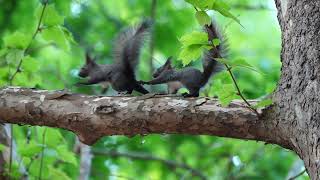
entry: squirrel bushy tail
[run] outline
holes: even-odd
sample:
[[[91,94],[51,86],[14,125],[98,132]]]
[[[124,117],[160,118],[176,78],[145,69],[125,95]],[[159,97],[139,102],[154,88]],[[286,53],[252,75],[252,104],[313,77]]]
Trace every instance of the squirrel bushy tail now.
[[[129,72],[133,74],[134,74],[136,66],[137,66],[140,53],[140,50],[146,37],[150,30],[151,24],[152,24],[150,20],[145,20],[137,26],[135,27],[131,27],[125,30],[121,33],[120,34],[115,44],[114,52],[113,53],[115,62],[118,63],[122,64],[127,73]]]
[[[145,89],[144,89],[142,85],[138,83],[135,77],[135,70],[138,63],[141,48],[150,28],[151,22],[147,20],[142,22],[141,24],[135,27],[128,27],[125,31],[121,32],[114,44],[114,64],[97,64],[87,53],[86,58],[86,62],[81,69],[79,73],[80,77],[86,78],[89,80],[86,82],[80,82],[76,85],[88,85],[100,83],[110,83],[113,89],[119,92],[126,92],[127,94],[131,94],[133,90],[145,94],[149,92]]]
[[[204,28],[208,35],[208,39],[211,44],[214,39],[218,39],[219,41],[219,45],[215,47],[204,53],[203,64],[203,73],[202,84],[205,85],[213,74],[218,72],[222,70],[224,66],[213,58],[224,58],[227,56],[228,50],[227,39],[219,28],[214,21],[209,25],[205,25],[205,28]]]

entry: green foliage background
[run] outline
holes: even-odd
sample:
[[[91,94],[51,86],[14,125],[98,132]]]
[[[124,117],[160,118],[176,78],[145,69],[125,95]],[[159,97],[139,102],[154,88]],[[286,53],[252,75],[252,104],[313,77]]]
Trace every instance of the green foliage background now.
[[[99,63],[112,63],[111,55],[114,39],[119,31],[124,27],[139,22],[143,17],[150,17],[151,0],[120,0],[116,1],[100,0],[93,1],[85,0],[52,0],[46,10],[43,22],[44,26],[32,42],[32,38],[41,13],[41,3],[37,0],[20,1],[16,0],[0,1],[0,34],[2,38],[0,45],[0,86],[9,85],[9,80],[16,68],[21,58],[23,58],[21,70],[13,81],[13,85],[46,89],[60,89],[67,88],[74,92],[89,94],[100,94],[100,86],[76,87],[72,85],[80,80],[76,74],[83,63],[85,49],[90,50],[97,58]],[[293,165],[299,158],[291,152],[274,145],[265,145],[264,143],[206,136],[168,135],[149,135],[130,138],[121,136],[105,137],[95,144],[91,149],[102,151],[137,152],[186,164],[202,173],[209,179],[285,179]],[[220,26],[225,30],[230,42],[230,59],[242,58],[258,69],[260,73],[237,67],[234,72],[242,91],[248,99],[252,99],[267,95],[275,89],[280,73],[280,61],[279,57],[281,44],[279,27],[276,17],[276,10],[272,1],[229,0],[225,2],[231,7],[231,11],[240,22],[243,28],[235,21],[216,12],[208,11],[209,15],[215,18]],[[77,179],[79,175],[79,155],[74,151],[75,137],[73,133],[58,129],[38,127],[14,126],[14,135],[17,146],[17,152],[22,158],[21,162],[14,162],[11,175],[17,178],[21,177],[17,168],[25,165],[28,169],[30,179],[36,179],[39,175],[41,153],[44,147],[44,155],[42,173],[43,179]],[[153,55],[158,61],[153,62],[156,67],[160,66],[168,56],[178,57],[181,50],[180,37],[193,31],[200,31],[201,27],[196,20],[194,7],[182,0],[159,0],[157,4],[155,31],[155,51]],[[170,167],[157,161],[129,159],[125,157],[97,156],[93,157],[90,179],[200,179],[185,169]],[[222,72],[202,91],[202,95],[211,96],[218,95],[220,99],[225,91],[233,91],[233,86],[228,86],[232,83],[226,72]],[[150,74],[148,44],[146,44],[139,67],[138,79],[149,80]],[[166,86],[158,85],[153,90],[164,91]],[[201,68],[201,61],[195,61],[190,64]],[[178,67],[182,67],[182,62],[176,60],[174,64]],[[30,43],[29,52],[24,51]],[[115,94],[111,89],[106,94]],[[309,179],[305,175],[299,179]],[[30,135],[30,142],[26,137]],[[44,131],[46,135],[43,140]]]

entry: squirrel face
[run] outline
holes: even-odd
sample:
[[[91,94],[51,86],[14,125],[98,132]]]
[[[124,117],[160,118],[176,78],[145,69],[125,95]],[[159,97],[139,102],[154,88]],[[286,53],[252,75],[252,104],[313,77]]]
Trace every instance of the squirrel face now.
[[[84,64],[80,70],[78,75],[83,78],[88,77],[90,73],[94,68],[97,64],[95,63],[93,59],[92,60],[88,54],[87,52],[86,57],[86,61],[85,66]]]
[[[171,65],[171,61],[172,57],[169,57],[164,65],[156,69],[154,73],[153,74],[153,78],[155,78],[159,76],[160,74],[166,70],[172,69]]]

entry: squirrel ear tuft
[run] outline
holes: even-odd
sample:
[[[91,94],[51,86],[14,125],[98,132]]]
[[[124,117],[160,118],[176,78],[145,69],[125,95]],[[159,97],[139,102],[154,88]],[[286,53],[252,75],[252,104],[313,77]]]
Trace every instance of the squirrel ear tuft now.
[[[92,62],[93,62],[93,60],[90,56],[88,52],[86,52],[86,63],[88,64]]]
[[[165,66],[170,68],[171,66],[171,59],[174,57],[170,56],[171,57],[167,58],[167,60],[165,64]]]
[[[171,65],[171,59],[174,57],[170,56],[171,57],[167,58],[165,65]]]

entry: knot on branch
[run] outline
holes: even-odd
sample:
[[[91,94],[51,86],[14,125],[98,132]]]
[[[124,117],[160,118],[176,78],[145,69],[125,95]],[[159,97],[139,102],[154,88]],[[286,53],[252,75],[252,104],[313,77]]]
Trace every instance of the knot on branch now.
[[[116,110],[113,106],[109,105],[102,105],[98,106],[95,110],[95,113],[100,114],[109,114],[115,112]]]

